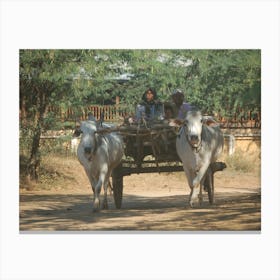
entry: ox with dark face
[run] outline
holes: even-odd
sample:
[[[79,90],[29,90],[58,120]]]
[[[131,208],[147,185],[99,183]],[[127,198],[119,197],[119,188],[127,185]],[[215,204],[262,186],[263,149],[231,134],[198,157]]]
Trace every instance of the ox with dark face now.
[[[78,147],[78,159],[83,166],[88,177],[94,194],[93,208],[94,212],[100,209],[100,192],[103,185],[104,189],[104,197],[102,205],[103,208],[108,208],[107,197],[107,189],[112,170],[121,162],[123,155],[123,142],[121,137],[115,133],[110,133],[102,134],[98,132],[97,122],[88,120],[81,123],[80,130],[82,134],[81,140]]]
[[[80,130],[82,134],[80,145],[81,149],[82,147],[83,156],[90,161],[91,161],[93,157],[98,145],[101,145],[101,136],[97,134],[97,132],[96,123],[92,121],[82,122]]]
[[[199,192],[200,193],[199,200],[200,204],[202,201],[202,187],[205,179],[205,175],[211,163],[214,163],[223,150],[223,135],[218,125],[210,126],[205,125],[200,111],[189,111],[186,116],[185,120],[182,122],[182,126],[179,132],[179,134],[176,140],[176,147],[178,155],[182,161],[184,170],[187,178],[188,183],[191,189],[190,202],[191,207],[193,206],[194,202],[198,197]]]
[[[201,145],[201,139],[202,127],[203,119],[201,113],[198,111],[190,111],[187,115],[184,124],[184,131],[188,140],[188,141],[192,147],[197,148]]]

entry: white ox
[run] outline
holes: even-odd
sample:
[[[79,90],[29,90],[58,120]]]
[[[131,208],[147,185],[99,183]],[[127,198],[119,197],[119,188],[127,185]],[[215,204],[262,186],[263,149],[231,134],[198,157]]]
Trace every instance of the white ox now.
[[[213,126],[209,126],[204,123],[202,115],[200,111],[189,111],[185,119],[182,123],[183,124],[176,139],[176,148],[179,156],[182,161],[185,174],[189,185],[191,189],[190,199],[189,203],[192,208],[194,203],[199,196],[199,202],[201,205],[202,199],[202,188],[209,165],[215,162],[222,151],[224,142],[222,131],[218,125]]]
[[[77,153],[79,161],[83,166],[91,184],[93,192],[93,211],[98,211],[100,208],[100,193],[103,185],[104,189],[104,197],[102,205],[103,210],[108,208],[107,197],[107,190],[109,182],[109,178],[111,175],[113,169],[118,166],[122,159],[124,151],[123,150],[123,140],[117,133],[110,133],[102,134],[98,132],[98,126],[97,122],[90,120],[81,122],[80,131],[82,134],[81,140],[79,144]]]

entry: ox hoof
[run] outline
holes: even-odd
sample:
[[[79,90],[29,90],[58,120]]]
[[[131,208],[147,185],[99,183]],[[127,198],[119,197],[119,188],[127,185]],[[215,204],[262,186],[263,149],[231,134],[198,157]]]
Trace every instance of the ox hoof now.
[[[189,201],[189,206],[192,208],[194,208],[194,202],[193,201]]]
[[[93,204],[93,212],[99,212],[100,210],[100,203],[98,199],[95,199],[94,203]]]
[[[197,206],[198,207],[202,206],[202,200],[198,199],[192,199],[194,200],[190,200],[189,203],[189,204],[191,208],[195,208]]]

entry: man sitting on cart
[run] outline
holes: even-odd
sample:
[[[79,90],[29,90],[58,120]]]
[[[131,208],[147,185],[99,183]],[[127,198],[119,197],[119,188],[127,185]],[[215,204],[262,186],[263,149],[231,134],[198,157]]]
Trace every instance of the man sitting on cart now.
[[[142,101],[137,105],[136,112],[136,118],[137,122],[143,121],[159,120],[163,120],[164,116],[163,108],[163,104],[157,99],[157,95],[155,90],[153,88],[149,87],[144,93],[142,97]]]
[[[190,104],[186,102],[184,102],[184,95],[183,91],[179,89],[175,89],[171,94],[171,96],[172,102],[165,102],[164,105],[165,117],[167,120],[174,119],[178,119],[182,120],[185,119],[187,112],[194,108],[196,108]]]
[[[173,101],[175,106],[174,107],[175,116],[173,117],[180,119],[185,119],[187,112],[191,110],[193,108],[190,103],[184,102],[184,95],[183,91],[179,89],[175,89],[172,93],[172,101]]]
[[[172,110],[173,118],[181,120],[185,120],[188,111],[194,110],[198,110],[199,109],[195,106],[191,105],[190,103],[184,102],[184,93],[179,89],[175,89],[172,93],[171,98],[172,96],[172,101],[174,102],[172,105],[168,104]],[[214,126],[219,124],[214,120],[212,116],[203,116],[204,124],[205,124],[209,126]],[[168,111],[166,109],[168,109],[168,106],[165,106],[165,108],[166,113],[164,114],[170,116],[171,114],[170,112],[169,115],[168,115]],[[170,120],[170,117],[166,117],[167,119],[169,118]]]

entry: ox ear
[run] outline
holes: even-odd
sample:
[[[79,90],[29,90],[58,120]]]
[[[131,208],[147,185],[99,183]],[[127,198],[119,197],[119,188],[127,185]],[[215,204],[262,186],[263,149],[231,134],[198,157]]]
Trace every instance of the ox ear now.
[[[203,116],[202,121],[203,119],[203,124],[207,125],[208,126],[217,126],[218,124],[218,122],[211,116]]]
[[[181,127],[185,122],[184,120],[178,119],[170,119],[168,124],[170,125],[168,126],[175,127]]]

